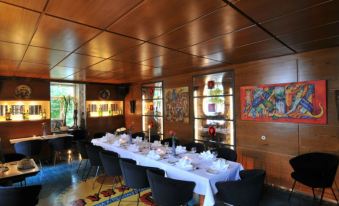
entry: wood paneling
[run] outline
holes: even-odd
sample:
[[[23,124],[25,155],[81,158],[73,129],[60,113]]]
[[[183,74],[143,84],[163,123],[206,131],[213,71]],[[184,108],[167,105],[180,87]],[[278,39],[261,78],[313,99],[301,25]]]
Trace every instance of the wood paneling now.
[[[137,40],[110,33],[106,32],[103,32],[92,40],[87,43],[80,48],[76,51],[77,53],[90,55],[98,57],[107,58],[108,58],[116,54],[129,48],[142,43],[142,41]]]
[[[48,16],[43,16],[39,25],[38,29],[35,34],[32,40],[31,45],[36,46],[67,51],[72,51],[79,47],[79,46],[92,38],[97,34],[98,34],[99,30],[78,24]]]
[[[80,69],[85,68],[104,60],[104,59],[98,57],[94,57],[85,55],[82,55],[73,53],[70,55],[57,65],[58,66],[74,68],[76,68]]]
[[[23,61],[28,62],[47,65],[54,66],[58,63],[70,53],[68,52],[63,51],[48,49],[30,46],[26,52],[24,57],[23,60]]]
[[[117,128],[124,127],[124,116],[117,116],[113,117],[109,117],[91,118],[87,118],[86,122],[87,124],[87,129],[89,133],[90,137],[91,136],[98,132],[104,132],[115,131]]]
[[[0,59],[15,60],[21,60],[24,54],[26,47],[25,45],[8,43],[6,42],[0,42]]]
[[[15,43],[28,44],[33,34],[39,15],[39,13],[34,12],[6,4],[0,2],[0,14],[1,12],[0,19],[0,41],[6,41]]]
[[[19,67],[15,72],[15,75],[21,77],[19,76],[24,76],[34,78],[48,78],[49,76],[50,65],[32,63],[26,62],[21,62],[20,66]]]
[[[306,42],[301,44],[291,45],[295,50],[299,52],[312,50],[316,49],[320,49],[333,47],[339,45],[339,36],[336,36],[332,38],[331,37],[323,39],[313,40],[315,41]]]
[[[109,27],[109,30],[115,32],[138,38],[144,40],[148,40],[184,24],[212,11],[220,7],[225,6],[224,2],[217,0],[202,1],[190,0],[164,0],[160,1],[156,0],[146,0],[130,12],[125,15]],[[156,14],[156,17],[153,15]]]
[[[3,0],[1,1],[16,5],[23,7],[28,8],[33,10],[42,11],[46,3],[46,0]]]
[[[47,8],[46,12],[53,15],[58,16],[75,21],[90,25],[101,28],[105,28],[106,27],[115,21],[121,16],[142,1],[140,0],[109,0],[111,1],[103,0],[88,1],[78,0],[71,0],[73,1],[65,0],[50,0]]]

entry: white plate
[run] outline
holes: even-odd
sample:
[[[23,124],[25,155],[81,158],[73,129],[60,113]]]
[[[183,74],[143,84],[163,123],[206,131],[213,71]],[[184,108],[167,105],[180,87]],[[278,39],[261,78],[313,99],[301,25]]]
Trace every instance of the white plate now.
[[[218,170],[214,170],[214,169],[209,168],[205,171],[208,173],[213,174],[217,174],[220,172]]]

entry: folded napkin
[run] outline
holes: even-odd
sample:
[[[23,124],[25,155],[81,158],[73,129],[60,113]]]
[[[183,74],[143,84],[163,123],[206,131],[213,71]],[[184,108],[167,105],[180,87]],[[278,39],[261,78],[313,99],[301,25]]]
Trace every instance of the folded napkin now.
[[[186,153],[187,152],[186,147],[182,146],[177,146],[176,149],[176,153],[179,154]]]
[[[150,153],[147,154],[147,157],[155,160],[159,160],[160,159],[160,155],[155,152],[157,151],[152,150],[148,152]]]
[[[205,151],[201,153],[200,152],[200,157],[205,160],[211,160],[215,158],[215,157],[211,152],[210,150],[206,151]]]
[[[115,140],[113,144],[115,146],[119,147],[121,144],[120,140]]]
[[[177,166],[182,169],[187,170],[192,170],[193,168],[192,161],[188,158],[186,157],[184,157],[180,159],[176,164],[176,166]]]
[[[134,139],[133,138],[133,143],[141,143],[143,140],[143,138],[138,136]]]
[[[132,144],[128,146],[128,150],[134,152],[139,152],[140,150],[139,146],[136,144]]]
[[[157,148],[162,146],[161,142],[159,141],[154,141],[151,146],[153,147],[151,148]]]
[[[225,159],[221,159],[221,158],[217,160],[218,161],[213,162],[213,164],[211,168],[211,169],[220,171],[221,170],[226,170],[229,166],[229,165]]]
[[[156,151],[156,153],[160,155],[161,156],[165,155],[166,153],[167,152],[165,148],[161,147],[159,147]]]

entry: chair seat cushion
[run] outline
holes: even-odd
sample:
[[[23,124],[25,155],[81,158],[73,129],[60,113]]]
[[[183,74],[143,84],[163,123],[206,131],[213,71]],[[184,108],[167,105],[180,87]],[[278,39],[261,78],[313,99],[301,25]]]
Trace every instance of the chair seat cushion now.
[[[293,178],[297,181],[303,184],[313,188],[322,188],[324,187],[324,183],[322,178],[319,177],[319,174],[306,173],[302,173],[292,172],[291,174],[292,178]]]

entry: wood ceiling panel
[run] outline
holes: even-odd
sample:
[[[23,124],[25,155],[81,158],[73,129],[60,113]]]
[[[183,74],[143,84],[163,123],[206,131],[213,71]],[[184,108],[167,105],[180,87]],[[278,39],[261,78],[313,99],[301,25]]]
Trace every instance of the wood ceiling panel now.
[[[18,70],[15,71],[15,76],[27,77],[38,78],[48,78],[49,76],[49,72],[50,68],[48,65],[40,64],[25,62],[21,62],[21,63]]]
[[[82,55],[73,53],[70,55],[56,66],[75,68],[81,69],[97,63],[104,60],[101,58],[84,55]]]
[[[199,44],[189,47],[182,49],[184,51],[195,55],[202,56],[206,56],[217,53],[219,51],[228,50],[232,49],[248,44],[260,41],[271,38],[268,34],[256,26],[252,26],[247,28],[221,36]],[[222,59],[217,59],[220,61],[225,61]]]
[[[310,6],[324,2],[329,0],[256,0],[254,3],[253,0],[240,0],[235,3],[235,6],[251,17],[258,22],[265,21],[274,18],[303,9]]]
[[[103,72],[117,72],[115,71],[123,72],[141,70],[146,70],[151,68],[148,66],[130,63],[118,61],[109,60],[105,60],[105,61],[99,63],[88,68],[87,69],[87,70]]]
[[[134,47],[124,52],[118,54],[112,57],[111,59],[123,61],[134,62],[136,63],[139,62],[156,57],[156,56],[160,56],[171,50],[158,46],[148,43],[144,43],[144,44]]]
[[[322,39],[318,39],[313,41],[303,43],[294,45],[291,45],[292,48],[299,52],[307,51],[312,50],[325,48],[338,46],[339,44],[339,35],[335,36]]]
[[[5,2],[19,6],[34,10],[41,11],[42,11],[46,3],[46,0],[2,0],[0,1]]]
[[[53,15],[68,19],[86,24],[101,28],[105,28],[112,23],[129,10],[137,5],[142,0],[92,0],[88,1],[80,0],[50,0],[47,8],[46,12]]]
[[[8,43],[6,42],[0,42],[0,59],[17,60],[21,60],[24,54],[26,47],[25,45]]]
[[[79,71],[80,70],[75,68],[63,67],[57,66],[52,69],[51,69],[49,74],[50,76],[50,78],[57,79],[62,79]]]
[[[118,35],[107,32],[104,32],[99,35],[78,49],[76,52],[81,54],[85,54],[98,57],[107,58],[112,56],[122,51],[139,44],[144,43],[141,41],[137,40]]]
[[[263,23],[262,26],[264,27],[274,34],[277,35],[292,33],[296,31],[307,29],[314,27],[320,26],[326,24],[337,21],[339,20],[339,0],[330,1],[321,5],[293,13],[289,15],[285,15],[281,17],[274,20]]]
[[[228,6],[221,8],[210,14],[198,19],[191,22],[173,31],[160,36],[152,40],[154,43],[177,49],[182,48],[206,41],[212,38],[229,33],[236,30],[252,25],[252,23],[232,8]]]
[[[39,25],[38,29],[35,34],[32,40],[31,45],[36,46],[54,49],[68,51],[72,51],[79,47],[79,46],[92,38],[99,33],[99,30],[78,24],[48,16],[43,16]]]
[[[113,24],[108,29],[111,31],[135,37],[144,40],[148,40],[162,34],[186,23],[225,5],[224,1],[216,0],[202,0],[198,1],[194,0],[155,0],[146,0],[137,7]]]
[[[44,48],[29,46],[24,58],[23,61],[28,62],[53,66],[57,64],[58,63],[70,53],[68,52],[57,50],[48,49]]]
[[[39,13],[30,11],[28,10],[13,6],[0,2],[0,41],[4,41],[23,44],[28,44],[34,32],[35,26],[39,17]]]
[[[279,40],[280,39],[288,45],[299,44],[325,38],[331,37],[339,35],[339,21],[337,22],[336,22],[309,29],[295,32],[284,35],[278,36]]]

